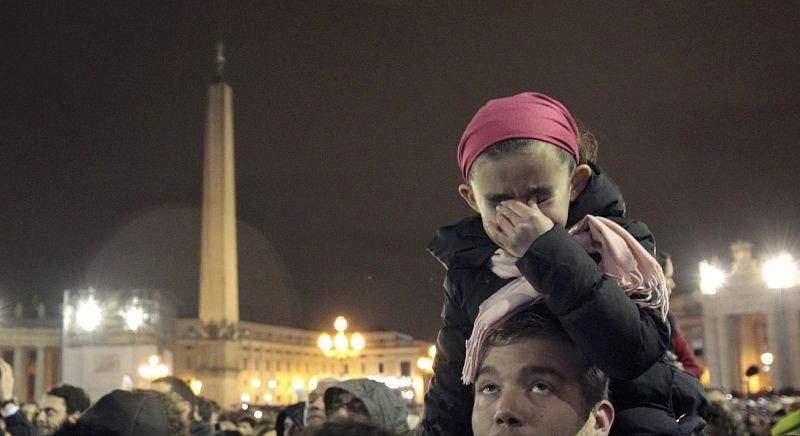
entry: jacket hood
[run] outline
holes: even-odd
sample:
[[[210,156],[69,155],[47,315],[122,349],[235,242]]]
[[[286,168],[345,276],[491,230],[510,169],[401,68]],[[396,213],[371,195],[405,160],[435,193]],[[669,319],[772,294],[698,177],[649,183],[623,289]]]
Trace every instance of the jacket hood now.
[[[161,411],[158,400],[153,396],[145,392],[131,392],[120,390],[115,390],[102,397],[91,407],[82,414],[78,421],[84,427],[91,430],[92,434],[111,434],[123,436],[169,436],[171,433],[169,424]]]
[[[406,403],[401,397],[400,392],[392,389],[381,383],[367,379],[350,379],[337,384],[325,392],[326,409],[331,403],[337,390],[346,390],[363,402],[367,408],[372,423],[386,430],[396,433],[409,431],[407,420],[408,413]]]
[[[464,219],[454,224],[439,228],[427,247],[430,252],[447,268],[470,267],[479,267],[491,256],[498,247],[486,234],[479,214]],[[625,217],[625,203],[619,188],[610,176],[594,162],[588,162],[592,170],[592,175],[583,192],[570,204],[567,223],[567,229],[589,214],[607,217]]]

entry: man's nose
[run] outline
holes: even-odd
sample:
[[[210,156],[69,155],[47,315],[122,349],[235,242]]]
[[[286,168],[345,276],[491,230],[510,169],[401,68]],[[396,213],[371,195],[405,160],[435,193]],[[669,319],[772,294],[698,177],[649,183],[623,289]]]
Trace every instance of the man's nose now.
[[[498,401],[494,420],[496,425],[501,425],[515,427],[521,426],[523,423],[523,416],[520,410],[520,407],[522,399],[518,395],[511,392],[504,392]]]

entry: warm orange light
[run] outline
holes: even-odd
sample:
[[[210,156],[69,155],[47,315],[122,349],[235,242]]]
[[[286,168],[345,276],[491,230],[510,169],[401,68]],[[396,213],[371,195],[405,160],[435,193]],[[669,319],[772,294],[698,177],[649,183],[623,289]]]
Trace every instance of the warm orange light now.
[[[430,358],[426,357],[422,357],[417,360],[417,365],[419,369],[425,372],[432,372],[433,370],[433,360]]]
[[[203,384],[201,380],[195,379],[190,382],[190,387],[195,395],[200,395],[202,390]]]
[[[323,333],[319,338],[317,344],[319,348],[326,351],[330,350],[333,346],[333,341],[330,336],[326,333]]]
[[[348,324],[346,320],[343,316],[338,316],[340,317],[337,317],[334,323],[334,326],[337,331],[341,332],[345,330],[347,328]]]

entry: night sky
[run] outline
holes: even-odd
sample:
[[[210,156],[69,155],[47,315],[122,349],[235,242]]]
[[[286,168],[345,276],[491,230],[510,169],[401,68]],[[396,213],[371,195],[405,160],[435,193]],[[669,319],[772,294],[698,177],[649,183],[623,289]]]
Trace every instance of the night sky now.
[[[432,341],[439,326],[444,270],[424,249],[437,227],[471,214],[457,194],[456,146],[467,121],[486,100],[527,90],[541,91],[563,101],[600,139],[600,162],[622,187],[630,216],[649,223],[661,248],[675,257],[679,292],[696,289],[696,263],[704,257],[729,262],[728,245],[739,237],[755,242],[757,253],[786,248],[799,255],[800,203],[797,183],[800,129],[800,2],[551,2],[352,1],[165,2],[53,1],[0,1],[0,300],[6,317],[16,302],[43,298],[54,311],[64,289],[145,287],[172,290],[180,299],[182,316],[196,316],[204,123],[207,87],[213,74],[214,41],[221,33],[226,44],[226,79],[234,90],[241,308],[242,319],[310,328],[328,328],[336,314],[346,314],[355,329],[393,329]]]

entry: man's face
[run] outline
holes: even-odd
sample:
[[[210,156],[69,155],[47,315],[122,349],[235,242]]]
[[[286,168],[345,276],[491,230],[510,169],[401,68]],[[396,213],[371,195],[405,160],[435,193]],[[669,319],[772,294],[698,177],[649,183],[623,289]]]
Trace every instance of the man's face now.
[[[537,435],[573,435],[604,434],[594,431],[595,418],[592,406],[586,404],[579,381],[586,368],[585,360],[572,345],[564,341],[530,338],[524,338],[510,345],[489,347],[475,383],[475,398],[472,416],[473,433],[477,436],[514,435],[524,436]]]
[[[471,180],[469,184],[462,184],[459,191],[471,208],[481,215],[484,227],[487,228],[487,222],[496,222],[496,208],[502,201],[516,200],[530,206],[535,203],[544,215],[551,219],[554,224],[562,227],[566,225],[570,203],[573,193],[573,178],[567,165],[561,159],[554,145],[539,142],[526,148],[504,154],[499,156],[479,157],[471,172]]]
[[[330,410],[327,410],[327,417],[329,421],[346,420],[351,420],[368,423],[370,422],[369,412],[365,404],[351,393],[346,391],[341,391],[335,395],[331,403]]]
[[[306,418],[306,424],[311,427],[323,424],[326,420],[324,398],[324,390],[321,392],[319,387],[310,393],[309,397]]]
[[[53,433],[57,430],[67,421],[73,422],[77,417],[77,412],[72,416],[68,415],[65,401],[62,397],[47,395],[45,394],[42,400],[40,409],[36,419],[36,425],[41,435],[48,435]]]

